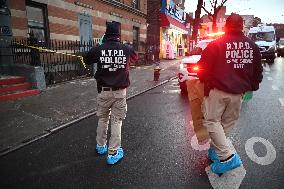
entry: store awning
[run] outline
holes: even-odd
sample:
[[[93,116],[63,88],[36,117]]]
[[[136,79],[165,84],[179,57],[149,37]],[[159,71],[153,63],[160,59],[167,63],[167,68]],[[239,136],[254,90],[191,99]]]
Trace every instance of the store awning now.
[[[189,33],[188,32],[188,30],[185,25],[180,22],[177,20],[173,18],[172,17],[162,13],[160,15],[160,26],[163,27],[168,27],[173,28],[180,31],[185,34]]]

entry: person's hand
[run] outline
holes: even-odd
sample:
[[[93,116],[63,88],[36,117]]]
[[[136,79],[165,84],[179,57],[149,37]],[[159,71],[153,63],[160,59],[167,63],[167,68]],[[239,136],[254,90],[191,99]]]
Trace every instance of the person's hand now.
[[[253,95],[253,92],[252,91],[248,91],[244,93],[243,98],[243,102],[247,102],[252,99]]]

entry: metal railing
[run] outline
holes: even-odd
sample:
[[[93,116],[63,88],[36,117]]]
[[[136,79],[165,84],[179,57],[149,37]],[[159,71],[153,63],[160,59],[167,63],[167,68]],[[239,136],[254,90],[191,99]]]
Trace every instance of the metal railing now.
[[[15,38],[8,43],[11,43],[7,46],[12,49],[13,59],[14,63],[19,64],[25,64],[35,66],[39,66],[43,67],[47,86],[57,83],[82,77],[90,76],[93,75],[93,66],[87,66],[86,68],[82,65],[80,57],[90,50],[94,46],[98,44],[99,38],[86,42],[75,41],[71,41],[49,40],[48,42],[40,41],[34,38],[22,39],[17,39]],[[133,65],[137,66],[153,64],[154,62],[152,54],[149,52],[138,52],[138,61]]]
[[[47,85],[58,83],[63,81],[75,79],[79,77],[87,76],[92,75],[92,67],[88,66],[85,69],[82,64],[79,56],[90,50],[93,46],[97,44],[97,40],[88,41],[88,42],[73,41],[69,41],[51,40],[47,42],[43,42],[31,39],[12,39],[10,46],[12,48],[13,56],[14,63],[21,64],[26,64],[34,66],[42,66],[44,70]]]

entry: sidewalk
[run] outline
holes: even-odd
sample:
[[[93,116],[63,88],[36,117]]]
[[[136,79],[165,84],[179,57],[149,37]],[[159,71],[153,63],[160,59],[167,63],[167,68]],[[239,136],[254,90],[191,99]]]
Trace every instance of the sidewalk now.
[[[50,87],[45,91],[38,95],[29,97],[14,101],[0,102],[1,107],[0,110],[0,156],[10,151],[33,141],[41,137],[44,137],[54,132],[64,125],[68,125],[72,121],[77,120],[89,114],[93,114],[96,109],[96,97],[97,95],[96,82],[94,78],[85,78],[60,84]],[[155,65],[131,68],[130,73],[130,78],[131,84],[128,90],[128,99],[169,79],[176,76],[180,60],[167,60],[161,61],[160,66],[162,69],[159,81],[153,81],[153,70]]]

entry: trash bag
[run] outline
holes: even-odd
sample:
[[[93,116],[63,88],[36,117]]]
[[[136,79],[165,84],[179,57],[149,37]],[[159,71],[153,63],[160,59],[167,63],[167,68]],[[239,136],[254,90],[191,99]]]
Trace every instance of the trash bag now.
[[[204,94],[204,84],[198,79],[192,79],[187,81],[186,82],[189,102],[192,119],[192,125],[197,138],[197,140],[199,144],[203,144],[208,141],[209,138],[209,134],[206,127],[203,124],[203,117],[202,106]]]

